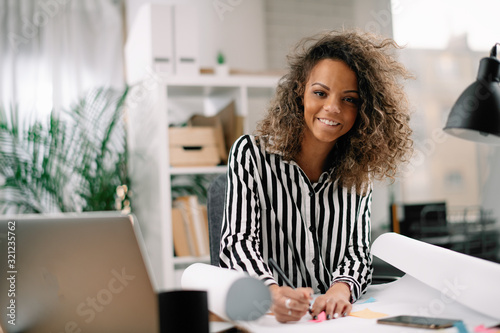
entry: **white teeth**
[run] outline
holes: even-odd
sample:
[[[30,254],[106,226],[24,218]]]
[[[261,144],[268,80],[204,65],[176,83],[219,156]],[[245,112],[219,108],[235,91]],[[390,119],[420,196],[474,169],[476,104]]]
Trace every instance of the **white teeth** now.
[[[325,123],[325,124],[334,126],[335,125],[339,125],[339,123],[332,121],[326,119],[318,118],[320,122]]]

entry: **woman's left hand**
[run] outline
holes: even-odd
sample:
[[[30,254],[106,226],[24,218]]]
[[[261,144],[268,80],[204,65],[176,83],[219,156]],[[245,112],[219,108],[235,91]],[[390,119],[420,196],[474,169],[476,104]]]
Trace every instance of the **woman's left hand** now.
[[[352,304],[350,302],[351,295],[349,286],[345,283],[339,282],[332,285],[328,291],[323,295],[317,297],[312,307],[311,315],[315,318],[323,311],[325,311],[326,317],[328,319],[334,319],[347,316],[351,312],[352,308]]]

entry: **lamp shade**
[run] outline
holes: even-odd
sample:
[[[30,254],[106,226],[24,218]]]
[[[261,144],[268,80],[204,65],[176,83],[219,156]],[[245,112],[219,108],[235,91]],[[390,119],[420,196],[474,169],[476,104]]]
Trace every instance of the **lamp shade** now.
[[[449,134],[464,139],[483,143],[496,144],[500,145],[500,62],[496,57],[496,44],[491,56],[486,58],[481,59],[476,81],[469,86],[460,96],[452,108],[447,121],[444,131]]]

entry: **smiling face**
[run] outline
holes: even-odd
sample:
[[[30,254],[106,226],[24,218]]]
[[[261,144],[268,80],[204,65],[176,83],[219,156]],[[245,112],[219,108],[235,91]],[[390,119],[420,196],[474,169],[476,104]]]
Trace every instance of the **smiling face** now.
[[[347,133],[354,125],[357,115],[360,102],[360,97],[358,89],[357,78],[354,72],[341,60],[323,59],[318,62],[312,69],[305,87],[303,100],[304,106],[304,113],[306,128],[304,132],[303,149],[311,148],[315,150],[325,148],[323,149],[331,150],[338,138]]]

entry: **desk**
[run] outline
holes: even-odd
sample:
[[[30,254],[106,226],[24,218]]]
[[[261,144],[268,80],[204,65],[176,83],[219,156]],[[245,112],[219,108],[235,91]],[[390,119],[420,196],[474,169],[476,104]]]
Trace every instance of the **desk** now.
[[[497,285],[500,280],[500,265],[435,246],[393,233],[388,233],[378,237],[372,245],[372,253],[406,273],[400,280],[386,284],[370,286],[367,291],[353,306],[353,313],[367,309],[390,316],[411,315],[437,317],[462,320],[470,333],[479,325],[492,326],[500,323],[500,290]],[[309,322],[308,315],[295,324],[280,324],[269,314],[258,320],[239,324],[251,332],[285,332],[289,333],[300,332],[366,332],[401,333],[430,332],[422,329],[377,324],[375,319],[364,319],[351,316],[317,323]],[[447,332],[458,332],[457,328],[453,327],[442,331]],[[371,297],[376,301],[369,303],[362,303]]]
[[[460,293],[461,285],[456,285],[452,293],[440,292],[431,288],[409,275],[405,276],[397,281],[381,285],[370,286],[367,291],[353,306],[353,312],[366,309],[387,314],[391,316],[407,314],[414,315],[440,317],[463,320],[469,332],[473,332],[475,327],[482,324],[489,326],[497,325],[500,321],[473,311],[458,303],[452,299],[453,292]],[[375,333],[379,332],[384,333],[407,333],[433,332],[426,329],[421,329],[377,324],[375,319],[365,319],[350,316],[333,320],[325,321],[319,323],[309,322],[311,316],[307,315],[300,321],[295,323],[280,324],[272,315],[267,315],[253,322],[239,322],[238,325],[251,332],[265,333],[270,332],[284,332],[288,333],[301,332],[324,332]],[[457,328],[448,328],[439,332],[458,332]],[[372,297],[376,300],[370,303],[362,303]]]
[[[469,332],[473,332],[475,328],[481,325],[488,327],[496,325],[500,322],[500,290],[497,285],[500,280],[500,265],[495,263],[446,249],[393,233],[387,233],[377,237],[372,246],[372,254],[402,271],[406,275],[394,282],[369,286],[366,293],[354,304],[351,313],[366,310],[382,314],[382,317],[404,315],[425,316],[460,320]],[[282,324],[277,321],[273,315],[265,315],[254,321],[239,322],[235,324],[250,332],[264,333],[279,332],[293,333],[298,332],[345,332],[354,333],[358,332],[403,333],[430,332],[427,330],[407,327],[378,324],[376,319],[359,318],[352,316],[319,322],[310,322],[311,317],[308,313],[299,322]],[[462,332],[456,326],[440,332]],[[224,311],[222,306],[217,311]]]

